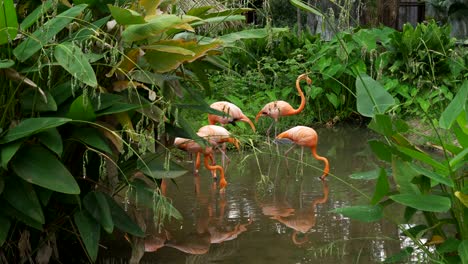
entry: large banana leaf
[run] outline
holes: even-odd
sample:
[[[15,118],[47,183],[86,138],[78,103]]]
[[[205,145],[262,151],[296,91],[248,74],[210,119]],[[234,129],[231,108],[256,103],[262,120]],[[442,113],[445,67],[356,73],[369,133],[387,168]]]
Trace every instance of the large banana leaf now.
[[[211,43],[203,45],[195,41],[185,41],[180,39],[178,40],[166,40],[158,42],[157,45],[170,46],[174,47],[172,51],[168,52],[157,50],[146,50],[146,53],[144,57],[155,71],[161,73],[167,72],[178,68],[181,64],[194,61],[204,56],[209,54],[209,52],[219,48],[221,43],[219,41],[215,41]],[[185,52],[181,54],[181,52],[176,53],[174,52],[179,49],[187,50],[193,52],[194,55],[185,55]]]
[[[187,30],[194,31],[193,30],[188,23],[200,19],[192,16],[182,16],[163,14],[152,19],[144,24],[129,25],[122,33],[122,38],[124,41],[129,43],[146,39],[160,34],[172,29],[180,29],[182,28]]]

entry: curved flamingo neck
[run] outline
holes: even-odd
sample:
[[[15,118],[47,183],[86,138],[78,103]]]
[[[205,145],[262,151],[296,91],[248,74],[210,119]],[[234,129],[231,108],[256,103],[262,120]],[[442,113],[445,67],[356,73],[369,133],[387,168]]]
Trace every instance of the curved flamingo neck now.
[[[324,173],[320,178],[323,180],[328,175],[329,171],[329,163],[327,158],[323,157],[318,155],[316,151],[316,147],[314,146],[315,147],[311,147],[312,153],[315,159],[320,160],[324,162],[325,166],[323,171]]]
[[[300,81],[303,80],[307,80],[308,84],[309,83],[311,82],[309,78],[306,74],[303,74],[299,76],[296,81],[296,88],[301,98],[301,102],[299,107],[291,112],[291,115],[297,114],[301,112],[305,107],[306,103],[306,99],[304,94],[300,86]]]

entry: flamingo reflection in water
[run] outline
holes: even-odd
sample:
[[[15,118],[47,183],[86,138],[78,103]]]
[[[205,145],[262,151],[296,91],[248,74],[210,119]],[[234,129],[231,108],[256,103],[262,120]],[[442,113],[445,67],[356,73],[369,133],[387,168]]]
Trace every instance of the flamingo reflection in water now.
[[[208,253],[212,244],[219,244],[236,239],[239,235],[247,230],[247,226],[252,223],[251,219],[246,223],[243,224],[239,223],[233,226],[228,225],[224,222],[226,202],[225,195],[220,195],[218,201],[216,201],[216,189],[213,185],[209,196],[205,196],[198,192],[196,196],[200,208],[197,212],[196,227],[194,232],[179,238],[170,238],[165,244],[165,246],[175,248],[183,252],[194,255],[199,255]],[[199,189],[200,181],[199,176],[195,176],[195,187]],[[215,209],[218,208],[219,212]]]
[[[313,200],[309,206],[301,208],[293,208],[286,200],[284,196],[277,199],[278,194],[274,198],[274,202],[266,203],[261,204],[263,214],[275,220],[292,229],[293,229],[292,238],[293,244],[300,245],[308,241],[307,235],[302,239],[297,238],[299,234],[305,234],[316,225],[316,208],[318,204],[323,204],[327,202],[329,193],[329,188],[326,181],[321,181],[323,196]]]

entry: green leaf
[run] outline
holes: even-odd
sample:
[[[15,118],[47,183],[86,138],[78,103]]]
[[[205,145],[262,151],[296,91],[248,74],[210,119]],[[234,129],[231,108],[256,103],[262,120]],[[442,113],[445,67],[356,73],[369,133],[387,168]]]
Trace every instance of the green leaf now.
[[[176,46],[168,45],[148,45],[150,46],[145,46],[145,49],[150,50],[155,50],[169,53],[173,53],[183,55],[194,56],[195,54],[195,52],[191,51],[191,50]]]
[[[448,176],[446,177],[437,173],[426,169],[422,167],[415,164],[410,164],[411,168],[417,172],[429,178],[438,183],[440,183],[448,186],[453,188],[454,187],[454,183]]]
[[[440,254],[443,254],[452,252],[456,252],[461,242],[461,241],[454,238],[448,238],[448,239],[444,241],[444,243],[437,248],[437,252]]]
[[[44,90],[45,99],[37,89],[26,89],[21,95],[20,99],[21,107],[24,112],[29,111],[34,112],[38,112],[57,111],[57,105],[53,97],[49,91]]]
[[[97,111],[96,114],[98,116],[113,114],[120,113],[143,108],[148,107],[151,105],[149,104],[141,104],[143,105],[124,103],[126,102],[117,102],[113,104],[113,105],[102,110]]]
[[[181,16],[169,14],[163,14],[155,17],[146,23],[142,24],[132,25],[128,26],[122,33],[122,40],[128,43],[141,40],[146,39],[150,37],[156,36],[168,30],[189,26],[186,24],[196,20],[200,20],[200,18],[185,15]]]
[[[337,208],[331,211],[337,213],[338,213],[350,218],[364,222],[372,222],[380,220],[383,216],[383,211],[381,207],[377,205],[373,206],[367,205],[363,205],[361,206],[354,206],[338,208]]]
[[[88,254],[92,261],[96,261],[98,253],[98,249],[100,238],[100,226],[98,222],[85,211],[79,211],[74,214],[74,220],[80,234],[81,240],[82,240]]]
[[[87,58],[83,53],[80,47],[70,42],[65,42],[59,44],[55,46],[54,52],[54,56],[58,63],[75,78],[88,85],[92,87],[96,87],[98,83],[93,69]]]
[[[451,206],[451,202],[449,198],[442,196],[434,195],[412,194],[398,194],[390,196],[390,199],[394,200],[394,201],[399,203],[419,210],[431,212],[445,212],[449,210]]]
[[[176,178],[181,176],[187,173],[186,169],[174,162],[170,161],[168,165],[164,156],[157,154],[150,154],[143,157],[143,161],[138,160],[137,164],[137,168],[143,172],[147,176],[158,179],[169,178]]]
[[[440,172],[447,175],[448,173],[448,168],[439,162],[429,155],[423,152],[404,147],[398,146],[396,146],[398,150],[409,156],[413,158],[421,161],[435,168],[436,169],[442,171]]]
[[[5,216],[2,214],[0,214],[0,248],[6,240],[7,236],[10,229],[11,223],[10,219]]]
[[[62,125],[72,120],[67,118],[47,117],[42,118],[33,118],[25,119],[15,127],[9,129],[5,136],[0,139],[0,144],[7,143],[18,139],[27,137],[34,134]]]
[[[374,170],[362,172],[357,172],[350,175],[350,178],[354,179],[365,180],[371,180],[376,179],[379,177],[380,169],[376,169]]]
[[[71,105],[68,113],[67,116],[68,117],[74,120],[78,120],[91,121],[91,122],[95,121],[96,117],[92,104],[88,97],[83,95],[81,95],[75,99]]]
[[[356,79],[357,101],[357,108],[358,112],[364,116],[369,117],[373,117],[377,114],[384,114],[386,110],[395,104],[395,101],[391,94],[387,92],[383,86],[378,82],[374,80],[366,74],[362,73]]]
[[[384,161],[391,162],[392,158],[392,151],[391,147],[384,143],[378,140],[369,140],[368,142],[371,149],[376,155],[378,158]]]
[[[107,233],[112,233],[114,228],[114,222],[113,222],[110,210],[108,203],[104,194],[100,192],[93,191],[90,192],[84,197],[83,202],[84,206],[94,219],[98,221]]]
[[[3,0],[0,4],[0,45],[13,41],[16,37],[18,30],[18,24],[15,5],[13,0]]]
[[[39,28],[29,37],[25,40],[20,43],[12,52],[19,61],[23,62],[32,56],[38,51],[42,49],[45,45],[49,44],[49,41],[53,38],[63,29],[68,26],[73,19],[77,16],[81,14],[82,12],[87,6],[86,4],[81,4],[73,7],[59,14],[53,18],[47,21],[44,25]]]
[[[403,161],[397,157],[392,158],[392,174],[395,182],[400,193],[412,193],[419,194],[420,192],[418,187],[412,183],[413,178],[419,175],[419,173],[413,170],[411,166],[410,167],[411,163]]]
[[[144,237],[146,233],[141,230],[141,229],[128,215],[115,201],[113,198],[105,194],[104,194],[107,200],[111,213],[114,224],[114,225],[122,231],[133,235],[139,237]]]
[[[122,25],[141,24],[146,23],[146,22],[143,16],[137,12],[133,10],[129,9],[125,9],[120,7],[108,4],[109,5],[107,5],[112,15],[118,24]]]
[[[403,249],[398,253],[394,255],[390,256],[385,259],[383,263],[405,263],[411,255],[413,253],[414,249],[411,247],[407,247]]]
[[[441,116],[439,120],[439,125],[440,127],[445,129],[449,129],[457,118],[460,113],[466,107],[466,103],[468,98],[468,80],[465,80],[461,87],[454,98],[444,111]]]
[[[65,166],[48,150],[38,145],[34,145],[27,148],[25,147],[21,148],[15,157],[11,162],[12,169],[17,175],[26,181],[54,191],[70,194],[80,194],[80,189],[74,178]]]
[[[87,127],[88,128],[82,128],[78,129],[73,132],[72,137],[77,139],[89,146],[96,149],[100,150],[109,154],[113,154],[112,150],[104,138],[103,138],[101,133],[96,129]]]
[[[198,21],[190,24],[193,26],[198,26],[213,23],[219,23],[237,21],[243,21],[246,19],[244,15],[229,15],[225,16],[218,16],[214,17],[206,18],[201,21]]]
[[[340,103],[337,96],[335,95],[337,94],[331,93],[327,93],[326,96],[329,102],[333,105],[335,109],[338,109],[340,105]]]
[[[467,264],[468,262],[468,240],[464,240],[459,244],[458,249],[458,253],[461,259],[463,264]]]
[[[16,153],[22,144],[24,142],[20,141],[16,141],[8,144],[3,145],[0,149],[0,163],[2,167],[6,170],[8,169],[8,164],[11,159]]]
[[[2,212],[6,215],[16,219],[31,227],[41,231],[43,230],[43,227],[41,223],[35,220],[24,213],[18,210],[11,205],[5,200],[0,200],[0,208],[2,208]]]
[[[301,9],[311,13],[314,14],[319,17],[323,17],[323,15],[319,10],[306,4],[299,0],[290,0],[290,3],[295,6]]]
[[[38,20],[52,8],[53,1],[51,0],[47,0],[40,5],[34,10],[21,22],[20,26],[21,30],[25,31],[27,29],[31,26],[38,22]]]
[[[376,132],[383,135],[387,137],[390,137],[395,134],[392,127],[392,121],[390,116],[388,115],[376,114],[369,124],[368,127],[375,131]]]
[[[468,148],[466,148],[464,149],[449,161],[451,168],[456,168],[459,164],[461,165],[464,163],[460,164],[460,162],[466,162],[466,160],[465,158],[468,154]]]
[[[390,189],[390,186],[388,180],[387,175],[384,169],[382,168],[381,167],[380,171],[375,190],[371,203],[372,205],[376,205],[381,199],[387,195]]]
[[[0,59],[0,69],[3,69],[12,67],[15,63],[13,60],[7,59]]]
[[[264,38],[268,36],[272,33],[272,34],[276,34],[282,32],[287,32],[289,28],[273,28],[272,27],[271,32],[263,28],[261,29],[249,29],[231,33],[223,35],[218,38],[219,39],[224,42],[225,45],[232,45],[237,41],[243,39],[253,39]]]
[[[22,213],[41,224],[45,224],[45,218],[39,201],[35,191],[32,185],[18,178],[13,176],[8,179],[6,183],[6,187],[3,193],[3,196],[8,203],[17,210]]]
[[[48,148],[59,156],[61,156],[63,149],[62,139],[61,136],[56,128],[52,128],[50,129],[37,134],[38,140]]]

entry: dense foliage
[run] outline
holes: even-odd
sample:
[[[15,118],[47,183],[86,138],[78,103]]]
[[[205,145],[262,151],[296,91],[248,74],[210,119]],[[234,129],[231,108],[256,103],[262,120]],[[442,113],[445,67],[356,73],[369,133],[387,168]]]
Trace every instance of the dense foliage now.
[[[71,5],[67,1],[21,2],[16,9],[12,0],[5,0],[0,6],[0,81],[2,88],[0,103],[0,205],[0,258],[16,262],[23,262],[33,258],[42,263],[61,255],[51,249],[56,249],[60,252],[81,248],[91,262],[97,259],[100,239],[108,234],[122,235],[122,231],[135,239],[145,236],[144,230],[132,220],[132,208],[153,210],[154,226],[169,218],[180,218],[179,213],[161,193],[158,185],[162,178],[173,178],[183,174],[187,171],[169,160],[172,152],[169,142],[175,136],[197,138],[190,124],[177,114],[180,109],[204,112],[213,112],[198,94],[210,93],[206,72],[210,70],[222,68],[224,64],[217,58],[224,48],[238,39],[248,37],[253,38],[267,36],[263,29],[223,35],[215,39],[200,35],[206,25],[218,25],[223,21],[244,21],[243,9],[217,11],[208,6],[182,11],[171,1],[146,1],[120,2],[120,6],[113,1],[74,1]],[[196,105],[185,105],[179,96],[184,93],[192,94]]]
[[[211,101],[229,100],[242,108],[247,116],[254,116],[265,103],[281,99],[298,106],[299,100],[293,85],[299,74],[307,73],[314,83],[303,86],[308,106],[301,114],[283,120],[277,125],[284,128],[296,124],[310,125],[316,123],[331,125],[341,121],[357,120],[382,135],[383,140],[369,143],[382,162],[382,169],[367,174],[377,179],[376,191],[369,204],[341,209],[337,212],[365,221],[376,221],[384,217],[384,210],[391,202],[406,206],[405,222],[420,210],[428,223],[409,230],[402,228],[432,260],[443,261],[466,259],[468,232],[466,225],[468,191],[466,187],[467,134],[468,55],[450,36],[450,29],[432,21],[414,27],[407,24],[401,32],[388,28],[359,28],[337,33],[331,41],[323,41],[320,35],[271,28],[255,29],[216,35],[230,30],[212,30],[225,22],[243,21],[245,9],[215,10],[209,6],[182,10],[172,1],[73,1],[21,1],[16,9],[12,0],[5,0],[0,7],[0,81],[2,88],[0,99],[0,239],[0,257],[17,262],[33,258],[52,259],[53,249],[81,248],[91,262],[97,259],[99,242],[104,236],[129,234],[133,244],[146,233],[132,218],[132,207],[153,209],[154,224],[158,225],[168,218],[180,218],[176,209],[160,194],[160,179],[177,177],[187,171],[172,162],[171,140],[176,136],[199,139],[193,131],[206,121],[206,113],[219,113],[207,107]],[[428,139],[441,148],[443,156],[432,156],[405,138],[408,133],[417,132],[400,117],[415,117],[431,126],[436,137]],[[437,246],[435,253],[419,242],[418,238],[429,235]],[[259,124],[260,135],[269,124],[264,118]],[[321,14],[316,10],[305,7],[306,11]],[[402,256],[412,251],[407,249]]]

